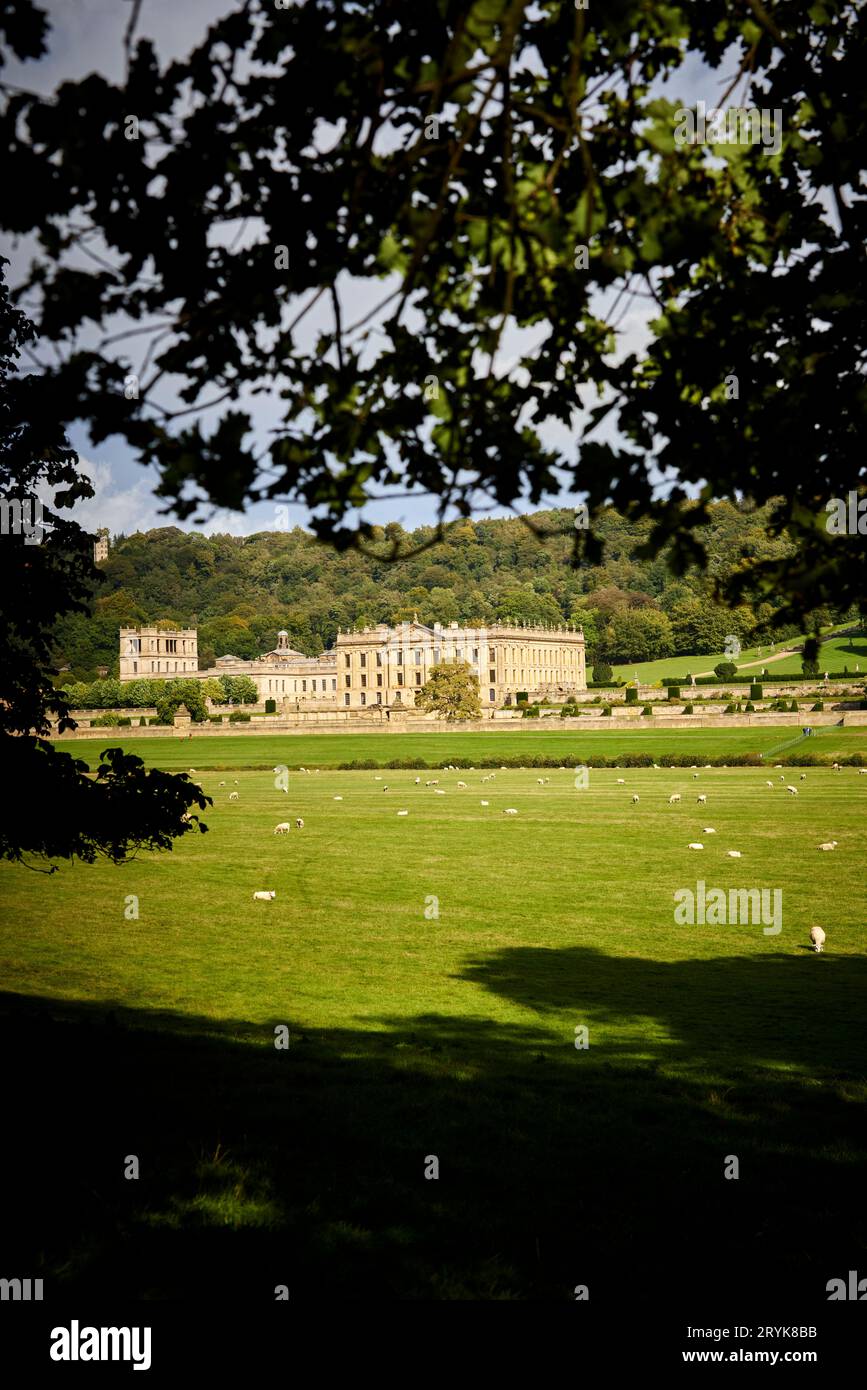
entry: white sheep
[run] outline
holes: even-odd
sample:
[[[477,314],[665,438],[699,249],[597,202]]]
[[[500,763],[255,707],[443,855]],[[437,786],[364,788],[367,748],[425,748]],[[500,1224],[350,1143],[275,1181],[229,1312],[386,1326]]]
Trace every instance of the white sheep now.
[[[398,816],[405,816],[409,815],[408,810],[399,810],[397,813]]]
[[[820,927],[815,926],[811,928],[810,937],[816,952],[820,952],[824,949],[824,945],[826,938],[826,932]]]
[[[697,798],[697,804],[707,804],[707,795],[699,795]]]
[[[619,778],[617,779],[616,780],[616,784],[621,785],[625,785],[625,779]]]
[[[696,842],[690,842],[687,847],[691,850],[703,850],[704,848],[703,844]]]
[[[446,794],[444,790],[436,788],[434,794],[440,795],[444,795]]]
[[[741,852],[734,850],[730,850],[726,852],[728,857],[734,858],[738,858],[742,857]]]
[[[820,851],[832,851],[836,849],[838,842],[836,841],[832,841],[828,842],[824,842],[817,847]]]
[[[300,830],[304,828],[304,819],[300,817],[296,819],[296,828]]]
[[[769,788],[773,789],[774,785],[772,781],[766,781],[766,786]]]
[[[681,794],[672,794],[669,798],[669,803],[670,805],[681,801]]]
[[[378,775],[374,777],[375,782],[376,781],[380,781],[382,780],[381,776]]]
[[[699,780],[699,774],[694,772],[693,776],[693,780]]]
[[[537,778],[537,784],[543,787],[544,783],[544,779],[542,778]]]
[[[480,804],[484,807],[488,807],[490,803],[486,800],[481,800]]]
[[[464,781],[458,781],[457,783],[457,787],[460,788],[466,789],[467,785]]]
[[[421,778],[417,776],[414,780],[415,784],[415,785],[419,785],[421,782]]]
[[[806,773],[802,773],[801,775],[800,773],[800,779],[801,781],[806,780],[807,775]]]
[[[188,771],[189,774],[192,775],[196,773],[196,769],[194,768],[189,768]]]
[[[226,786],[226,782],[223,780],[218,783],[220,788],[222,788]]]
[[[334,796],[333,799],[336,802],[340,801],[340,802],[344,801],[342,796]]]
[[[798,796],[798,792],[797,788],[791,785],[787,785],[786,788],[787,791],[794,796]]]
[[[239,800],[239,793],[235,792],[231,792],[228,798],[230,802]]]
[[[517,809],[513,808],[505,808],[503,813],[507,815],[517,815],[518,813]]]
[[[239,785],[239,783],[238,779],[233,779],[233,783],[235,786]]]
[[[384,786],[383,786],[382,790],[384,793],[388,791],[390,786],[386,785]]]
[[[632,794],[632,804],[638,804],[640,799],[638,794]]]
[[[273,890],[269,890],[267,891],[255,891],[253,894],[253,899],[256,900],[268,901],[274,899],[277,893]]]
[[[715,828],[709,827],[703,827],[703,833],[708,834],[715,834],[716,832]]]
[[[289,833],[291,829],[291,822],[284,822],[279,824],[275,827],[274,834],[276,835],[280,835]]]

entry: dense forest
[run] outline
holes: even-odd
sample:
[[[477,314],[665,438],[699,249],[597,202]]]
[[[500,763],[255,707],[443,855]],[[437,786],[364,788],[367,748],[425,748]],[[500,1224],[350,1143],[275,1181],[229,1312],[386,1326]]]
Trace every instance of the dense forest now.
[[[575,512],[555,509],[523,518],[458,522],[437,544],[431,527],[405,532],[394,522],[377,533],[368,554],[332,550],[300,528],[241,537],[186,532],[172,526],[113,539],[102,582],[94,593],[92,616],[76,615],[62,620],[55,633],[55,661],[67,670],[60,679],[92,680],[103,666],[116,675],[120,625],[163,622],[198,628],[200,669],[226,653],[248,659],[274,647],[279,628],[288,628],[292,645],[311,656],[333,644],[338,629],[418,617],[423,622],[522,620],[554,624],[583,623],[591,660],[641,661],[681,654],[720,652],[730,632],[745,642],[772,632],[776,607],[773,594],[753,593],[750,604],[732,611],[715,600],[716,584],[749,558],[774,558],[786,552],[788,541],[767,534],[767,509],[740,508],[724,501],[711,508],[712,522],[701,534],[710,556],[709,568],[673,575],[663,554],[650,562],[641,557],[650,522],[631,522],[611,508],[598,521],[606,545],[600,565],[572,566]],[[856,615],[825,608],[813,616],[821,625]],[[794,629],[776,628],[775,637],[794,635]],[[396,543],[405,558],[390,559]]]

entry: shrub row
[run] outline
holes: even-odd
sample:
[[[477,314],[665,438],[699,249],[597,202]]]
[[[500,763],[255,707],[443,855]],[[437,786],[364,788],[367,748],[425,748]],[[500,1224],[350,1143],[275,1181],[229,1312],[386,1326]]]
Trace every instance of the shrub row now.
[[[670,754],[629,753],[608,757],[593,753],[584,756],[577,750],[566,756],[541,754],[465,757],[461,756],[432,761],[416,757],[397,758],[387,761],[374,759],[354,760],[337,764],[337,770],[441,770],[449,766],[460,769],[541,768],[573,768],[579,765],[610,769],[652,767],[655,762],[664,767],[686,767],[710,765],[716,767],[767,767],[778,761],[782,766],[801,767],[830,767],[834,761],[843,766],[859,767],[865,765],[865,756],[859,752],[837,757],[806,753],[783,756],[775,755],[764,758],[758,753],[731,754],[727,755],[698,753]]]
[[[821,677],[780,673],[779,677],[771,669],[762,672],[761,680],[780,685],[802,683],[815,685],[824,683]],[[724,676],[725,683],[753,684],[757,679],[755,672],[751,674],[739,674]],[[722,681],[717,675],[695,677],[695,685],[719,685]],[[862,679],[864,674],[846,672],[837,674],[829,673],[829,680]],[[664,687],[685,684],[685,677],[662,677],[659,683]]]

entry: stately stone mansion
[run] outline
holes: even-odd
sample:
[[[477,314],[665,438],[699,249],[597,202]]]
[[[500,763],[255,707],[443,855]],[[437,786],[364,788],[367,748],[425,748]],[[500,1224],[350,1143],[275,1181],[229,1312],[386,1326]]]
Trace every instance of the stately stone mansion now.
[[[280,631],[276,648],[251,661],[224,654],[211,669],[199,670],[196,629],[121,628],[120,633],[120,679],[191,677],[204,679],[226,675],[248,675],[255,681],[261,699],[274,699],[290,708],[407,709],[414,705],[416,691],[425,684],[432,669],[444,660],[466,662],[479,679],[482,705],[492,708],[514,703],[519,693],[526,692],[528,698],[559,697],[586,689],[585,644],[582,629],[500,624],[490,626],[424,625],[415,620],[393,627],[383,624],[338,634],[333,648],[312,659],[290,647],[288,631]]]

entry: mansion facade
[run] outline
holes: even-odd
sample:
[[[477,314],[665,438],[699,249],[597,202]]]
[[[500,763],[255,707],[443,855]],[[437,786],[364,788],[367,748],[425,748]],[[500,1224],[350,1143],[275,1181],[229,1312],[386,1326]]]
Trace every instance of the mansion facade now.
[[[191,677],[205,679],[227,675],[247,675],[255,681],[260,700],[273,699],[287,708],[356,710],[413,708],[416,694],[439,663],[453,661],[466,662],[479,680],[482,707],[492,708],[515,703],[520,692],[530,699],[567,696],[586,689],[585,644],[581,628],[502,624],[488,626],[424,625],[415,620],[392,627],[386,624],[338,633],[335,646],[314,659],[290,648],[288,631],[280,631],[276,649],[250,661],[227,655],[218,658],[211,669],[198,670],[196,629],[121,628],[120,633],[120,679]]]

